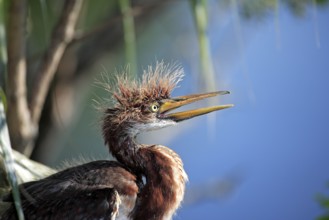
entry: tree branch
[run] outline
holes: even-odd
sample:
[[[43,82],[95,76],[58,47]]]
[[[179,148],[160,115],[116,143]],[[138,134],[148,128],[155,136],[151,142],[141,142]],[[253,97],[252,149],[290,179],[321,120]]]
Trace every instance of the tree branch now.
[[[39,121],[44,104],[49,88],[51,82],[57,69],[59,63],[66,49],[68,44],[72,41],[74,34],[75,30],[75,26],[77,22],[78,16],[82,6],[83,0],[71,0],[65,1],[64,8],[62,14],[58,23],[54,30],[49,48],[45,53],[42,61],[37,73],[35,84],[32,90],[32,93],[30,99],[30,107],[32,120],[33,124],[38,125]]]
[[[3,159],[3,165],[1,165],[1,168],[5,168],[7,176],[7,178],[8,182],[12,189],[12,195],[14,200],[14,204],[17,212],[17,216],[19,220],[24,220],[24,216],[21,202],[17,177],[14,166],[14,162],[10,140],[6,119],[5,113],[5,109],[1,98],[0,103],[0,156],[1,154],[0,159]]]
[[[31,140],[30,136],[34,136],[34,130],[31,124],[30,116],[27,103],[26,84],[26,61],[25,52],[26,46],[25,35],[27,5],[26,0],[12,0],[10,6],[9,12],[8,35],[7,34],[8,42],[7,52],[8,54],[8,71],[7,86],[8,108],[8,126],[13,147],[19,151],[24,152],[27,140]]]

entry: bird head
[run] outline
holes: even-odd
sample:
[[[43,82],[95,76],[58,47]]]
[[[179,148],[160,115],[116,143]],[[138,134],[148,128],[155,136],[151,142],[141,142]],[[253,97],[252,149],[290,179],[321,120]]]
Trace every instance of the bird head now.
[[[114,107],[106,109],[103,125],[103,132],[106,137],[109,132],[118,130],[122,133],[134,136],[141,132],[146,131],[153,130],[173,125],[185,120],[215,111],[224,109],[234,106],[230,104],[208,107],[191,110],[176,112],[171,112],[182,106],[201,100],[219,95],[229,94],[229,91],[222,91],[199,94],[190,95],[171,98],[170,94],[177,84],[182,79],[183,73],[182,69],[178,67],[173,67],[159,62],[154,69],[150,67],[144,72],[142,80],[138,82],[129,80],[125,77],[119,77],[117,81],[117,90],[112,93],[116,103]]]

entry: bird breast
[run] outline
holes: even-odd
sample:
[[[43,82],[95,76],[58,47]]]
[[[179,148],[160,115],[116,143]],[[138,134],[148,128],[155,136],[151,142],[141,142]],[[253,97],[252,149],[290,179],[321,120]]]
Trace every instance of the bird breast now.
[[[171,219],[172,215],[174,215],[176,211],[179,207],[183,199],[185,190],[185,185],[188,180],[187,175],[183,167],[183,163],[180,157],[172,150],[164,146],[158,145],[154,145],[154,146],[147,149],[154,153],[156,159],[153,162],[151,159],[152,165],[153,172],[155,170],[154,176],[148,178],[148,182],[153,186],[153,191],[158,194],[158,198],[153,198],[157,201],[163,199],[167,207],[167,209],[162,219]]]

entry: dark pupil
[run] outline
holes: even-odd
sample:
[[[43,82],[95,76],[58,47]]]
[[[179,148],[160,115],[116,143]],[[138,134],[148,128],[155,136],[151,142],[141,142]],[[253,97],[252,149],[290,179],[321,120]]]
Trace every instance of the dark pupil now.
[[[155,104],[153,107],[153,110],[157,110],[157,106]]]

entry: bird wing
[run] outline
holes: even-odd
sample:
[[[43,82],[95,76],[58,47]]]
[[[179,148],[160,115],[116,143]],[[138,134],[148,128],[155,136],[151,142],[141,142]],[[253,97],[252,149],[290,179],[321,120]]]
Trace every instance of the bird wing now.
[[[67,169],[41,180],[22,184],[20,188],[24,213],[27,219],[107,219],[114,219],[119,213],[119,205],[123,206],[124,215],[128,215],[133,208],[137,197],[138,189],[136,182],[136,176],[131,173],[119,163],[111,161],[97,161]],[[4,219],[16,219],[14,205],[6,213]],[[7,201],[12,199],[7,198]]]

